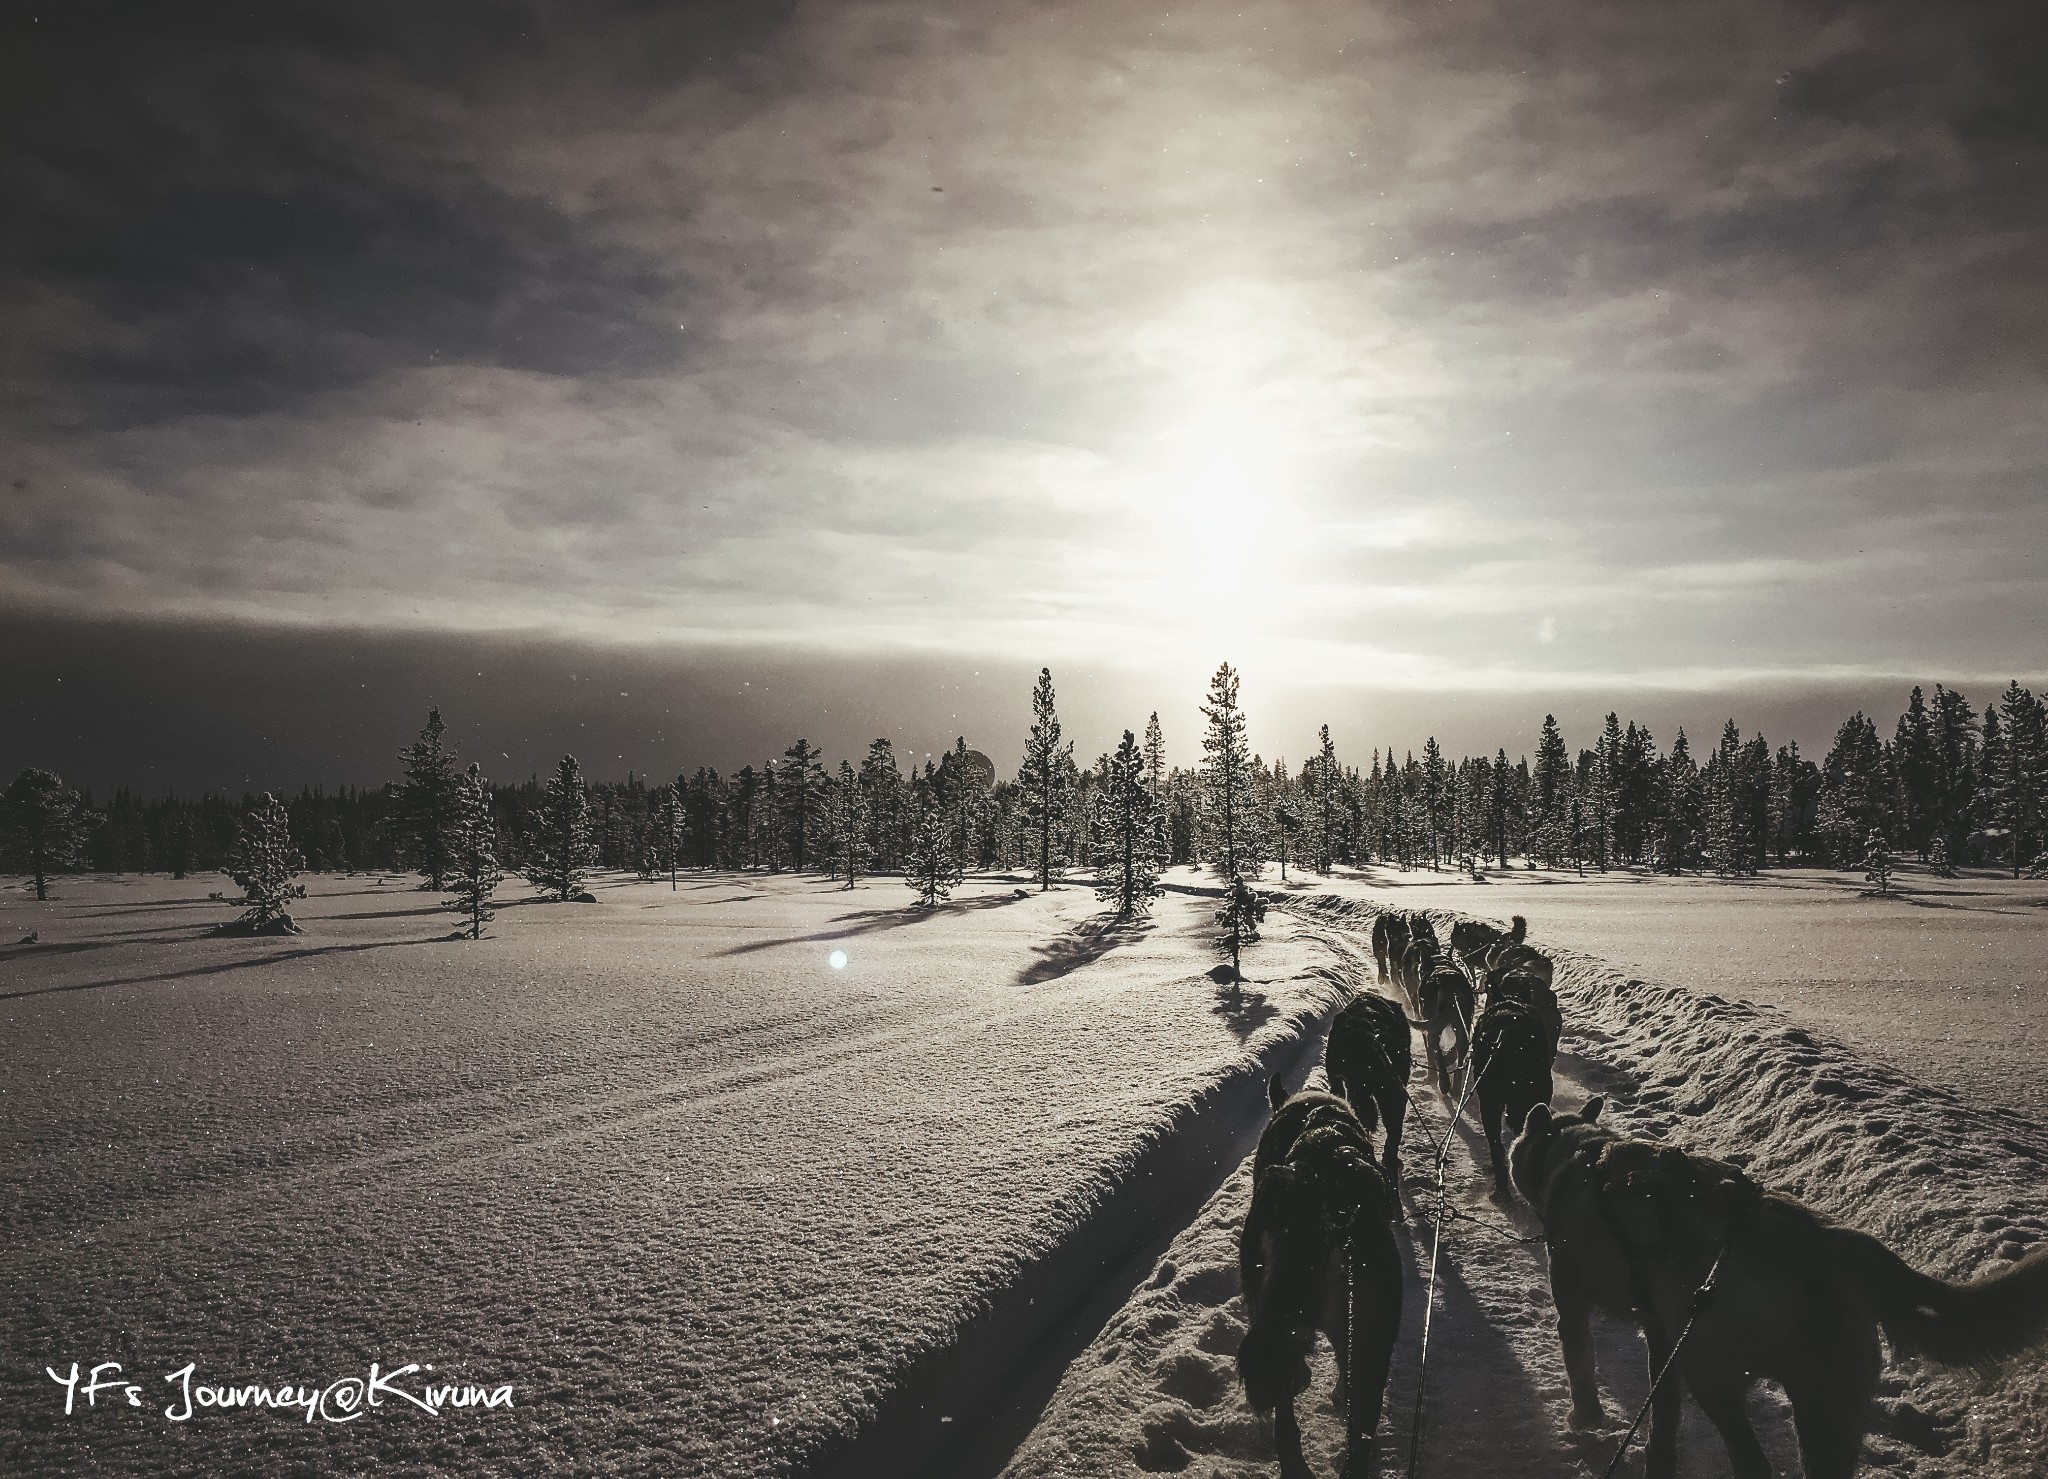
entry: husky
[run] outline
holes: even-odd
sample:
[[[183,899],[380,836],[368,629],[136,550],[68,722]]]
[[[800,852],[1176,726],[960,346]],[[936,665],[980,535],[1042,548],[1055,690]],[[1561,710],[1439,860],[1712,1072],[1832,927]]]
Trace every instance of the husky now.
[[[1558,1037],[1539,1012],[1516,996],[1491,996],[1473,1031],[1472,1062],[1477,1078],[1476,1093],[1478,1114],[1487,1143],[1494,1180],[1493,1199],[1503,1204],[1513,1200],[1503,1144],[1503,1123],[1511,1136],[1522,1132],[1528,1115],[1538,1106],[1546,1106],[1554,1093],[1553,1068]]]
[[[1884,1363],[1880,1329],[1898,1355],[1918,1355],[1944,1366],[1981,1366],[2032,1346],[2048,1334],[2048,1248],[2037,1249],[2018,1264],[1961,1285],[1918,1272],[1868,1234],[1839,1225],[1791,1197],[1759,1188],[1733,1166],[1651,1142],[1626,1139],[1596,1124],[1604,1101],[1596,1097],[1575,1114],[1554,1116],[1545,1105],[1532,1108],[1511,1153],[1514,1183],[1542,1216],[1575,1427],[1602,1421],[1588,1321],[1592,1309],[1636,1317],[1645,1335],[1653,1380],[1684,1328],[1696,1292],[1719,1261],[1713,1298],[1702,1307],[1652,1408],[1647,1479],[1668,1479],[1675,1473],[1682,1381],[1725,1440],[1735,1479],[1766,1479],[1772,1469],[1744,1410],[1744,1394],[1760,1376],[1780,1384],[1790,1401],[1807,1479],[1850,1479],[1858,1465],[1872,1397]]]
[[[1407,942],[1392,964],[1394,981],[1416,1014],[1422,1013],[1422,984],[1443,959],[1441,947],[1429,920],[1417,917],[1411,924]]]
[[[1453,1096],[1452,1077],[1464,1068],[1470,1053],[1470,1034],[1475,1013],[1475,995],[1469,977],[1446,957],[1439,956],[1421,983],[1419,995],[1424,1020],[1413,1024],[1424,1033],[1430,1063],[1439,1091],[1448,1099]],[[1447,1034],[1452,1042],[1448,1052],[1444,1045]]]
[[[1476,919],[1460,920],[1452,929],[1450,946],[1453,954],[1461,961],[1475,961],[1486,951],[1502,944],[1520,944],[1526,939],[1527,923],[1523,916],[1513,915],[1510,930],[1504,931],[1495,926]]]
[[[1548,1041],[1549,1053],[1554,1056],[1562,1037],[1562,1012],[1556,995],[1547,977],[1516,971],[1495,981],[1487,993],[1487,1004],[1516,1002],[1527,1008],[1543,1025]]]
[[[1383,1125],[1385,1133],[1381,1163],[1389,1187],[1398,1189],[1401,1140],[1408,1101],[1406,1086],[1413,1066],[1408,1019],[1396,1002],[1380,996],[1362,993],[1353,997],[1334,1018],[1326,1046],[1325,1069],[1332,1091],[1350,1104],[1368,1135]]]
[[[1425,928],[1430,928],[1426,916],[1414,915],[1402,910],[1382,910],[1374,916],[1372,939],[1378,982],[1384,986],[1392,979],[1391,973],[1409,941],[1413,921],[1420,920]]]
[[[1547,986],[1554,985],[1554,964],[1550,958],[1534,947],[1522,942],[1504,941],[1487,948],[1481,956],[1483,978],[1489,991],[1500,980],[1512,975],[1535,976]]]
[[[1254,1156],[1253,1197],[1240,1240],[1240,1271],[1248,1326],[1236,1359],[1247,1399],[1257,1413],[1272,1412],[1282,1479],[1309,1479],[1294,1403],[1309,1382],[1309,1361],[1318,1328],[1330,1338],[1338,1368],[1337,1398],[1348,1422],[1344,1479],[1368,1479],[1376,1473],[1374,1447],[1402,1305],[1401,1262],[1391,1228],[1393,1194],[1372,1161],[1370,1141],[1348,1102],[1335,1095],[1309,1090],[1288,1098],[1277,1074],[1268,1085],[1273,1114]]]

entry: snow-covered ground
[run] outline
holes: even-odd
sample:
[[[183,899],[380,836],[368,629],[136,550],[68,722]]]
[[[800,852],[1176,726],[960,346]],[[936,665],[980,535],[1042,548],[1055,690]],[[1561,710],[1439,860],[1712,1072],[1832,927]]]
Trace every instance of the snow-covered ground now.
[[[1169,894],[1148,926],[1106,932],[1092,890],[977,880],[935,915],[914,913],[900,881],[840,891],[822,879],[710,877],[668,886],[607,880],[595,905],[515,905],[480,944],[447,938],[453,921],[402,881],[316,880],[296,939],[212,940],[204,932],[232,912],[205,897],[211,881],[64,880],[50,906],[0,894],[0,1187],[0,1448],[7,1473],[468,1472],[769,1475],[870,1470],[960,1432],[932,1394],[954,1393],[984,1414],[1002,1361],[955,1339],[979,1312],[1022,1335],[1070,1320],[1055,1300],[1086,1287],[1144,1217],[1105,1205],[1158,1191],[1159,1238],[1190,1216],[1245,1148],[1204,1124],[1248,1125],[1267,1070],[1295,1058],[1336,997],[1326,954],[1278,918],[1242,1010],[1229,1012],[1213,979],[1204,897]],[[394,1403],[350,1425],[239,1411],[167,1422],[165,1374],[196,1360],[198,1382],[325,1383],[368,1368],[432,1362],[436,1379],[514,1385],[514,1408],[427,1416]],[[63,1393],[42,1371],[120,1360],[145,1403],[63,1416]],[[880,1411],[884,1421],[857,1449],[845,1440]]]
[[[1298,880],[1246,964],[1252,991],[1233,1014],[1212,974],[1210,884],[1182,870],[1148,926],[1109,931],[1090,890],[975,879],[940,913],[916,915],[900,883],[695,876],[668,887],[609,878],[593,906],[513,905],[483,943],[449,940],[453,920],[403,881],[316,879],[299,938],[213,940],[212,881],[65,880],[50,906],[1,890],[0,949],[0,1472],[70,1474],[346,1472],[945,1476],[1012,1475],[1271,1474],[1271,1447],[1235,1386],[1235,1236],[1249,1190],[1238,1162],[1264,1120],[1264,1074],[1308,1075],[1330,1006],[1372,974],[1366,935],[1375,901],[1530,918],[1534,942],[1557,950],[1567,1025],[1557,1102],[1608,1094],[1616,1123],[1726,1156],[1952,1277],[1996,1266],[2048,1237],[2047,1076],[2028,1036],[2040,1019],[2041,885],[1908,878],[1909,901],[1862,900],[1842,875],[1800,875],[1756,884],[1537,876],[1477,885],[1417,874]],[[1541,1252],[1460,1220],[1447,1230],[1429,1362],[1422,1474],[1597,1475],[1616,1434],[1571,1435]],[[1985,1379],[1903,1365],[1887,1376],[1871,1468],[1895,1476],[2044,1474],[2048,1377],[2024,1361]],[[325,1383],[368,1368],[433,1362],[435,1379],[514,1386],[513,1409],[422,1414],[395,1402],[346,1425],[241,1410],[167,1422],[165,1375],[194,1360],[197,1382]],[[1401,1471],[1417,1389],[1422,1287],[1415,1273],[1384,1426],[1384,1469]],[[42,1368],[121,1360],[144,1402],[72,1415]],[[1455,1204],[1527,1236],[1528,1211],[1488,1204],[1484,1142],[1462,1126],[1446,1162]],[[1645,1387],[1639,1339],[1611,1321],[1598,1334],[1610,1412],[1632,1412]],[[1686,1475],[1726,1473],[1720,1441],[1693,1412],[1683,1442]],[[1304,1412],[1318,1472],[1332,1472],[1327,1368]],[[1781,1472],[1797,1472],[1786,1415],[1768,1391],[1753,1403]],[[1411,1215],[1402,1244],[1419,1270],[1431,1233]],[[1447,1114],[1417,1077],[1418,1115],[1440,1134]]]
[[[1973,1100],[2048,1119],[2048,881],[2011,879],[1983,869],[1949,880],[1908,863],[1895,876],[1893,898],[1869,897],[1860,872],[1790,869],[1741,880],[1613,872],[1486,870],[1487,883],[1475,885],[1456,873],[1365,868],[1331,880],[1297,876],[1297,887],[1501,919],[1521,912],[1542,941],[1596,956],[1632,975],[1784,1009],[1879,1060]]]

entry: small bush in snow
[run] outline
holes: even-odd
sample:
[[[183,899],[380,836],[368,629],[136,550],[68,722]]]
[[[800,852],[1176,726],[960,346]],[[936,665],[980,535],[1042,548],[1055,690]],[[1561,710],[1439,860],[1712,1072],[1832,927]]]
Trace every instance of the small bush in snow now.
[[[306,889],[293,881],[303,867],[303,859],[291,840],[287,811],[278,799],[266,791],[243,820],[241,830],[231,848],[226,871],[243,892],[242,903],[247,907],[240,923],[251,930],[292,929],[287,903],[305,897]]]
[[[1892,870],[1892,864],[1883,833],[1877,829],[1871,829],[1866,839],[1864,860],[1865,880],[1872,885],[1872,892],[1882,895],[1887,893]]]

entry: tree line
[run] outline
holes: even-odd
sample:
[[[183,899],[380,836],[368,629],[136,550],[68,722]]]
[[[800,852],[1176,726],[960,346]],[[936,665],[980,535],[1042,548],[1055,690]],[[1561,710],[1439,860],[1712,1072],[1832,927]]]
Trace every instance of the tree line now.
[[[1931,702],[1916,686],[1887,738],[1861,711],[1844,720],[1820,763],[1729,722],[1701,754],[1681,728],[1665,750],[1646,726],[1610,713],[1591,744],[1574,749],[1547,715],[1530,755],[1449,756],[1432,736],[1417,754],[1373,747],[1365,766],[1341,757],[1327,725],[1298,767],[1249,752],[1236,672],[1225,664],[1209,686],[1201,765],[1169,768],[1158,714],[1084,766],[1061,729],[1050,671],[1040,671],[1019,763],[1006,775],[962,736],[941,756],[906,764],[886,737],[836,764],[806,739],[728,774],[700,765],[663,780],[590,781],[566,755],[551,775],[503,785],[466,766],[438,710],[399,756],[398,776],[381,788],[306,789],[266,799],[76,794],[49,770],[25,770],[0,795],[0,863],[37,881],[65,871],[201,873],[231,870],[259,809],[301,867],[317,871],[416,870],[434,890],[479,877],[479,837],[494,869],[526,874],[550,897],[574,897],[590,869],[631,871],[650,879],[706,868],[911,876],[922,897],[940,898],[962,870],[1026,873],[1042,887],[1071,869],[1093,869],[1123,914],[1142,907],[1162,866],[1207,862],[1232,879],[1256,877],[1269,861],[1327,873],[1336,865],[1621,867],[1743,875],[1774,865],[1861,863],[1872,832],[1938,866],[1967,863],[2039,870],[2048,851],[2048,708],[2016,681],[1979,714],[1961,693],[1936,684]]]

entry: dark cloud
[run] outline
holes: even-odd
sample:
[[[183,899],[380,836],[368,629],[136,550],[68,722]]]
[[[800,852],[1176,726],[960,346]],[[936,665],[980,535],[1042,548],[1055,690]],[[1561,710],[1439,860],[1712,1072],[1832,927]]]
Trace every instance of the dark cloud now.
[[[2038,670],[2048,331],[2048,10],[2029,4],[1572,3],[1010,4],[372,4],[76,8],[15,27],[0,54],[0,372],[5,379],[0,581],[24,611],[374,631],[539,629],[584,647],[826,652],[854,666],[940,651],[988,669],[1115,660],[1163,685],[1194,683],[1220,652],[1298,688],[1487,694],[1706,691]]]

